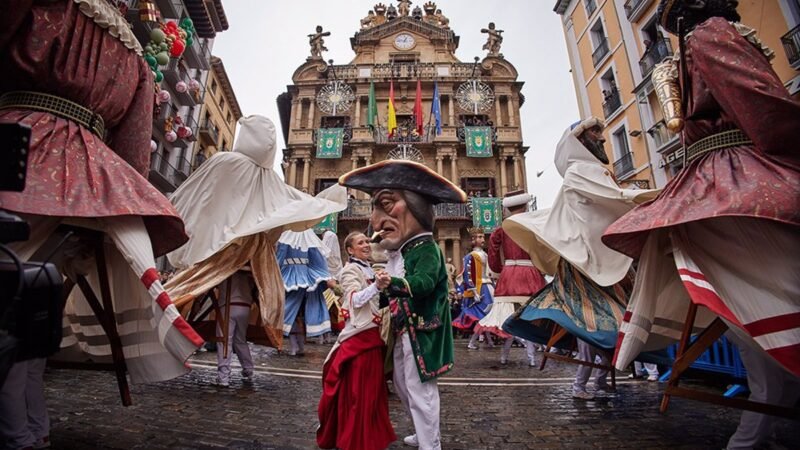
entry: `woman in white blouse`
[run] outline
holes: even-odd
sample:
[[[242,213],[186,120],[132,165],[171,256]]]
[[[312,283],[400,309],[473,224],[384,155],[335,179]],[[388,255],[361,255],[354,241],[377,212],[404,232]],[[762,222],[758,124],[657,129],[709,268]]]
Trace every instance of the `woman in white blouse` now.
[[[323,390],[318,409],[320,427],[317,432],[317,442],[320,448],[327,448],[377,450],[386,448],[396,437],[389,418],[387,393],[383,372],[385,345],[380,336],[379,292],[388,286],[390,278],[385,272],[374,273],[368,261],[371,253],[370,240],[362,233],[355,232],[348,235],[345,240],[345,247],[350,259],[340,273],[339,282],[344,292],[342,307],[346,323],[323,366]]]

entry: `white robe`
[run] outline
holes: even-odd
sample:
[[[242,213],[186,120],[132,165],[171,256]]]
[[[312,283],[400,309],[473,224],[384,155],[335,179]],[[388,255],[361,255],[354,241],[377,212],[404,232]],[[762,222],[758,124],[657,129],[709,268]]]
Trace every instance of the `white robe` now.
[[[608,226],[635,206],[656,196],[658,190],[622,189],[615,181],[608,169],[598,161],[575,136],[589,125],[600,122],[595,119],[588,119],[578,128],[566,131],[558,144],[555,156],[555,166],[564,179],[563,184],[551,208],[512,216],[502,222],[504,231],[529,254],[534,265],[547,275],[555,275],[559,261],[562,257],[599,285],[610,286],[620,281],[628,272],[632,259],[605,246],[600,239]]]

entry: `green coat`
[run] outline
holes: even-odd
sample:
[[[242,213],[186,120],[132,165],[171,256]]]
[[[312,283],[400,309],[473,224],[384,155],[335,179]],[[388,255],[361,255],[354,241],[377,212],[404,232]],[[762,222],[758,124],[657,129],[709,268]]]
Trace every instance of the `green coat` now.
[[[405,245],[402,250],[405,272],[405,278],[393,277],[390,285],[387,289],[389,297],[397,298],[399,308],[398,321],[408,334],[421,380],[423,382],[433,379],[449,371],[453,366],[453,341],[450,308],[448,296],[448,278],[441,250],[430,236],[422,236]]]

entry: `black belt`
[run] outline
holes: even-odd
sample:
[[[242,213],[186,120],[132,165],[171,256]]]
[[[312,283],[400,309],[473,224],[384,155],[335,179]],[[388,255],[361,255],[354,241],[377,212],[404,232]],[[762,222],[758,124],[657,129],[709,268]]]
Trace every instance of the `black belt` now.
[[[11,91],[0,95],[0,109],[24,109],[47,112],[72,121],[86,128],[103,140],[105,135],[104,121],[101,116],[75,102],[53,95],[39,92],[27,91]]]
[[[711,135],[697,141],[686,148],[684,155],[684,167],[693,161],[706,153],[717,150],[744,145],[752,145],[753,141],[748,138],[740,129],[735,129]]]

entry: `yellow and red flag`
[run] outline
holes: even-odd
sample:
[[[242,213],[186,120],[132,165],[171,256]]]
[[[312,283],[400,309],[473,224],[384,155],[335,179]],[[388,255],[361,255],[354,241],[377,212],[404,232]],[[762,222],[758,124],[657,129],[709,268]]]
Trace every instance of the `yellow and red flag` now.
[[[392,137],[395,135],[397,127],[397,122],[394,101],[394,97],[393,82],[394,81],[390,80],[390,86],[388,106],[388,113],[387,122],[388,136]]]

